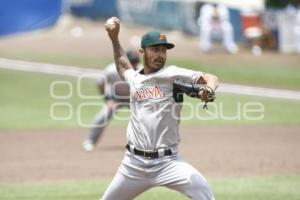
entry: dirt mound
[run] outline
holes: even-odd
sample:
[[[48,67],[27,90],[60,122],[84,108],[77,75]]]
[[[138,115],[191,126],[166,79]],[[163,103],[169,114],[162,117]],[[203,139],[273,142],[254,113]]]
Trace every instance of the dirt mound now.
[[[100,143],[94,151],[89,153],[85,152],[81,149],[81,142],[88,129],[61,130],[9,131],[5,133],[0,134],[0,182],[17,182],[55,180],[93,180],[108,179],[112,178],[118,167],[125,151],[124,147],[126,141],[124,128],[108,128]],[[299,146],[300,142],[300,127],[275,127],[271,128],[261,127],[257,128],[253,127],[228,127],[224,128],[202,127],[188,128],[186,127],[181,130],[182,141],[180,147],[181,155],[206,176],[233,176],[256,175],[282,175],[300,173],[300,150]]]

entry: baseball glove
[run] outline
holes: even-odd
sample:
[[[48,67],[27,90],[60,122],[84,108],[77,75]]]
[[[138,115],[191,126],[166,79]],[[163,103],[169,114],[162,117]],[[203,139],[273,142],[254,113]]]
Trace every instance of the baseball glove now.
[[[215,98],[215,93],[213,89],[210,87],[206,85],[190,83],[187,83],[181,80],[175,80],[173,83],[173,87],[191,97],[198,98],[205,102],[204,109],[207,109],[207,103],[209,102],[213,102],[216,97]]]

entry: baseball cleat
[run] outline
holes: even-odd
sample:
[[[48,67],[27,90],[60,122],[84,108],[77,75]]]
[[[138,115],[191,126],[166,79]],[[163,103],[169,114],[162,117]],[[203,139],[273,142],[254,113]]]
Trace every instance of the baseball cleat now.
[[[85,151],[90,152],[88,151],[93,151],[94,147],[94,144],[90,141],[86,140],[88,141],[84,141],[82,145],[82,147]]]

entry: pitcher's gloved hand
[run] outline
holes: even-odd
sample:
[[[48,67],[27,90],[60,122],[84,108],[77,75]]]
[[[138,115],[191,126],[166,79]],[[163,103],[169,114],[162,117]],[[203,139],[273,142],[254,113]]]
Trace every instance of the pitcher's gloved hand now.
[[[213,102],[216,97],[215,98],[215,93],[213,89],[210,87],[206,85],[190,83],[185,82],[182,80],[175,80],[173,83],[174,88],[178,89],[182,92],[191,97],[193,97],[200,98],[203,102],[204,100],[205,104],[203,107],[203,109],[208,109],[207,104],[209,102]]]
[[[201,86],[199,89],[198,96],[202,101],[207,102],[213,102],[216,97],[215,98],[215,93],[213,89],[210,87],[206,85],[205,86]]]

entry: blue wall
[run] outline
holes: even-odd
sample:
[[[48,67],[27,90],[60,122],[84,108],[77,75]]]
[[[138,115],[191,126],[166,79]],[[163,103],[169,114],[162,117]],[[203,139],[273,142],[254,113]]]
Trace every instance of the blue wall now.
[[[92,0],[92,3],[88,3],[83,5],[76,6],[76,5],[71,6],[71,13],[76,16],[82,16],[89,17],[93,19],[103,18],[104,17],[108,18],[112,16],[118,16],[118,12],[116,3],[118,2],[115,0]]]
[[[24,32],[42,28],[50,26],[54,24],[58,19],[62,12],[62,0],[0,0],[0,35],[3,35],[20,32]]]
[[[198,13],[200,2],[159,0],[91,0],[78,4],[70,5],[70,10],[73,15],[88,17],[93,19],[104,18],[108,18],[112,16],[120,16],[123,21],[136,24],[142,24],[157,28],[180,30],[186,33],[197,35],[198,30],[198,26],[196,21]],[[0,35],[4,35],[13,33],[29,31],[54,25],[62,13],[63,1],[65,0],[0,0]],[[234,29],[235,40],[241,40],[241,24],[240,13],[238,10],[230,9],[230,16]]]
[[[242,40],[242,29],[241,14],[239,10],[235,9],[229,9],[230,15],[230,20],[232,24],[234,33],[234,38],[237,42],[238,41]]]

